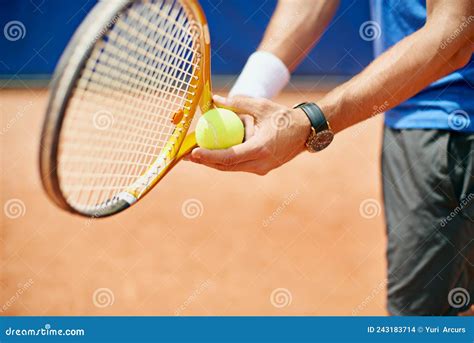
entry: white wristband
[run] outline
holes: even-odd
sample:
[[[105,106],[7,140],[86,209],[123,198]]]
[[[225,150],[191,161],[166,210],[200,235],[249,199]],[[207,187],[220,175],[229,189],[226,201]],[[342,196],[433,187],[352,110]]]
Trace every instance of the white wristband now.
[[[257,51],[251,55],[236,82],[229,93],[229,96],[244,95],[244,96],[265,98],[269,99],[277,95],[290,80],[290,72],[283,62],[276,56],[269,52],[263,51]]]

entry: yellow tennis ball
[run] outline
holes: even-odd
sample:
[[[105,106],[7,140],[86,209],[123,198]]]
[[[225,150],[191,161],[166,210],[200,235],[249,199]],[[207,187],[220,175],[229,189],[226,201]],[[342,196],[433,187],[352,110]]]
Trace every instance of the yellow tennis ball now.
[[[221,108],[216,109],[211,109],[199,118],[195,131],[196,136],[196,140],[199,146],[206,149],[225,149],[243,142],[244,136],[244,126],[237,114],[227,109]]]

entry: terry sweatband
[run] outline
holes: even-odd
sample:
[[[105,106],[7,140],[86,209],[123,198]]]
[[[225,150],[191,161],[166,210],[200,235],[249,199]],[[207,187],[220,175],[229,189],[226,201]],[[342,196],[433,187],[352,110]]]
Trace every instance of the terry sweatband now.
[[[280,92],[290,80],[290,72],[283,62],[277,57],[270,52],[262,51],[257,51],[250,56],[239,77],[229,93],[229,96],[244,95],[244,96],[265,98],[270,99]]]

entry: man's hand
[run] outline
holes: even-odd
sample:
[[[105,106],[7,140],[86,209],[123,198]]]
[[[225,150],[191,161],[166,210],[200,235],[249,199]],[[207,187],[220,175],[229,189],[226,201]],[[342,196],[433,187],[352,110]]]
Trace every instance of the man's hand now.
[[[219,96],[214,96],[214,100],[217,106],[230,108],[240,115],[244,122],[246,134],[244,143],[227,149],[219,150],[208,150],[200,148],[193,149],[188,160],[206,165],[213,168],[226,171],[241,171],[263,175],[292,159],[301,152],[305,150],[305,143],[310,133],[310,121],[301,109],[291,109],[268,100],[243,97],[224,98]]]

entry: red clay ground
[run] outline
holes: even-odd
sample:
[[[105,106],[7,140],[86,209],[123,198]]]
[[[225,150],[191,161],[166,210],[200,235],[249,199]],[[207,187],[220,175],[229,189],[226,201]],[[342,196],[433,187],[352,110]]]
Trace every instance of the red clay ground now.
[[[38,143],[47,94],[44,90],[4,90],[0,92],[1,134],[1,204],[3,209],[1,227],[0,311],[7,315],[349,315],[385,315],[385,238],[380,193],[379,158],[382,122],[380,118],[341,133],[329,149],[317,155],[303,154],[288,164],[264,177],[238,173],[223,173],[186,162],[182,163],[143,200],[132,209],[109,219],[92,221],[65,213],[51,204],[41,188],[37,166]],[[318,93],[286,93],[277,100],[290,106],[300,101],[320,97]],[[199,217],[190,220],[182,215],[182,206],[188,199],[197,199]]]

